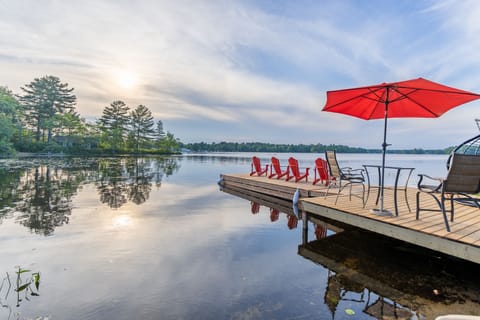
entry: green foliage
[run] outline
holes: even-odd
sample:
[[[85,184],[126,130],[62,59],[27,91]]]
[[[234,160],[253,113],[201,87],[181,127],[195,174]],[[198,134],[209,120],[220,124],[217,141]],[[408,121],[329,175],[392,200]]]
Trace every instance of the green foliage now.
[[[6,87],[1,87],[0,85],[0,114],[3,114],[11,117],[15,116],[20,108],[20,105],[18,101],[14,96],[12,92]]]
[[[57,143],[52,141],[52,142],[45,144],[43,149],[42,150],[43,152],[52,153],[61,153],[63,150],[62,146]]]
[[[28,296],[39,296],[38,292],[40,285],[40,272],[33,272],[27,269],[23,269],[20,267],[16,267],[19,269],[15,272],[16,276],[16,280],[13,286],[16,296],[10,295],[12,284],[9,273],[6,271],[6,276],[2,281],[0,287],[0,294],[2,298],[0,300],[1,306],[6,308],[10,308],[9,303],[10,297],[16,300],[15,304],[18,308],[23,300],[30,300]],[[32,283],[36,287],[32,289]],[[8,284],[8,286],[4,286],[4,284]],[[3,298],[5,302],[2,301]]]
[[[10,90],[5,87],[0,87],[0,155],[5,156],[9,156],[15,153],[13,146],[12,140],[16,132],[17,128],[16,124],[17,122],[17,117],[20,105]]]
[[[158,147],[158,153],[168,154],[175,153],[179,153],[180,151],[181,144],[178,139],[176,139],[172,133],[168,132],[167,132],[166,136],[162,139],[160,141]]]
[[[64,135],[70,136],[81,135],[85,134],[86,130],[86,125],[84,120],[80,118],[79,114],[73,111],[68,112],[63,114],[57,115],[56,122],[60,125],[59,128],[58,133]]]
[[[102,116],[98,122],[101,133],[101,146],[111,149],[112,153],[116,153],[122,148],[126,137],[129,121],[128,115],[129,111],[129,107],[122,101],[118,100],[113,102],[108,106],[104,108]]]
[[[51,142],[52,130],[60,125],[56,116],[73,110],[76,102],[76,96],[72,94],[73,88],[68,88],[68,83],[62,83],[58,77],[52,76],[45,76],[41,78],[35,78],[33,81],[21,88],[23,94],[19,98],[23,108],[25,122],[36,132],[35,137],[36,141],[45,140],[45,132],[47,132],[47,142]]]
[[[136,154],[138,153],[140,147],[147,147],[149,142],[151,141],[152,137],[155,132],[154,127],[154,120],[151,111],[146,107],[142,105],[138,105],[136,109],[131,112],[131,119],[130,123],[134,146]]]
[[[12,145],[12,143],[4,139],[0,139],[0,157],[9,157],[15,155],[16,152]]]
[[[113,153],[142,153],[161,154],[178,152],[180,145],[179,141],[170,133],[165,135],[162,120],[155,122],[151,112],[145,105],[139,105],[130,112],[130,108],[122,101],[118,100],[105,107],[101,117],[95,124],[89,124],[75,111],[76,97],[73,93],[74,88],[69,88],[67,83],[62,83],[58,77],[52,76],[45,76],[35,79],[21,88],[22,94],[17,97],[6,87],[0,86],[0,156],[12,156],[16,151],[23,152],[37,152],[83,154],[87,153],[103,154],[107,151]]]

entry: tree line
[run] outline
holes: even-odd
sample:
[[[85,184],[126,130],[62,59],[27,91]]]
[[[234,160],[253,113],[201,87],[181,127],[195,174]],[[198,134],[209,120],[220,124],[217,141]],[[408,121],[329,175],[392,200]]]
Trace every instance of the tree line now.
[[[110,154],[127,153],[152,153],[167,154],[179,152],[180,142],[171,132],[164,132],[162,120],[155,121],[149,108],[141,104],[132,109],[122,101],[117,100],[104,107],[102,115],[95,123],[89,123],[76,112],[76,96],[67,83],[62,83],[58,77],[50,75],[35,79],[21,88],[21,94],[16,95],[6,87],[0,86],[0,155],[7,156],[19,152],[61,152],[77,154],[86,153]]]
[[[340,153],[382,153],[381,149],[369,149],[357,147],[352,147],[344,145],[328,144],[330,145],[318,144],[274,144],[255,142],[246,142],[242,143],[234,142],[228,142],[212,143],[201,142],[197,143],[181,143],[181,147],[196,152],[258,152],[281,153],[322,153],[326,150],[335,150]],[[412,154],[447,154],[452,150],[452,146],[451,148],[430,150],[420,149],[388,150],[389,153]]]

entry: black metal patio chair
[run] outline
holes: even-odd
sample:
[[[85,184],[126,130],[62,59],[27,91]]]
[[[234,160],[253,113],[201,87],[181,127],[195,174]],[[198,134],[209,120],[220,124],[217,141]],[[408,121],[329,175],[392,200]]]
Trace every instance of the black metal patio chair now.
[[[437,211],[442,212],[447,231],[451,232],[447,216],[450,212],[450,221],[454,222],[454,202],[470,205],[480,208],[480,197],[474,196],[480,192],[480,154],[465,154],[453,153],[450,159],[448,172],[446,178],[434,178],[424,174],[419,174],[418,189],[416,196],[416,218],[418,221],[420,211]],[[427,194],[433,197],[439,209],[420,207],[420,194]],[[447,199],[451,203],[447,209]]]
[[[349,198],[351,201],[352,191],[352,187],[355,185],[362,185],[362,195],[354,194],[354,195],[362,199],[363,206],[365,206],[365,188],[364,184],[365,180],[363,173],[363,169],[353,169],[350,167],[340,167],[337,160],[336,155],[336,151],[330,150],[325,152],[325,157],[328,164],[330,174],[326,196],[331,187],[336,186],[338,187],[337,198],[336,196],[335,204],[336,204],[340,195],[341,191],[347,187],[349,187]]]

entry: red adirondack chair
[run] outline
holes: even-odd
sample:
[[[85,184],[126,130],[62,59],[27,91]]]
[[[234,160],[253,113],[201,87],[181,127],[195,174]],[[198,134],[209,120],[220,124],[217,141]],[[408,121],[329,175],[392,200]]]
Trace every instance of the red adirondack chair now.
[[[297,228],[298,222],[298,218],[294,215],[288,215],[288,220],[287,225],[290,230]]]
[[[285,180],[289,181],[291,178],[295,178],[295,182],[301,181],[303,178],[307,182],[308,182],[309,168],[305,168],[305,172],[303,173],[300,172],[300,169],[298,164],[298,160],[292,157],[291,156],[288,160],[289,165],[288,166],[289,170],[292,175]]]
[[[266,176],[268,172],[268,163],[266,166],[264,170],[262,167],[261,162],[259,158],[255,156],[253,156],[252,159],[251,167],[251,171],[250,176],[256,175],[261,176],[265,174]]]
[[[289,167],[287,166],[285,171],[282,171],[279,159],[275,157],[272,157],[271,160],[270,171],[270,175],[267,177],[270,178],[276,177],[278,179],[282,178],[282,177],[286,176],[286,180],[288,181],[289,175]]]
[[[323,239],[327,237],[327,234],[328,230],[326,226],[319,224],[315,224],[315,230],[314,232],[316,236],[316,239],[319,240]]]
[[[252,214],[256,214],[259,213],[260,208],[260,204],[256,202],[252,201],[251,202],[251,212]]]
[[[320,182],[327,186],[329,184],[331,177],[329,177],[328,169],[328,165],[327,161],[322,158],[317,158],[315,161],[314,175],[314,179],[312,183],[314,185]]]
[[[279,215],[280,213],[278,209],[270,208],[270,218],[271,222],[274,222],[278,220],[279,219]]]

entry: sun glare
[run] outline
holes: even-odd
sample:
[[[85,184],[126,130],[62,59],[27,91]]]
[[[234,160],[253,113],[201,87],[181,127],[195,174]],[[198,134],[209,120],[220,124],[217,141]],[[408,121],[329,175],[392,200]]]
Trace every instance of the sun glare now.
[[[113,226],[117,228],[124,228],[130,226],[132,222],[132,220],[130,217],[130,216],[124,214],[122,215],[116,216],[113,221]]]
[[[119,85],[124,88],[127,89],[133,88],[137,83],[137,78],[136,74],[131,71],[127,70],[122,70],[117,73],[117,79],[116,79]]]

